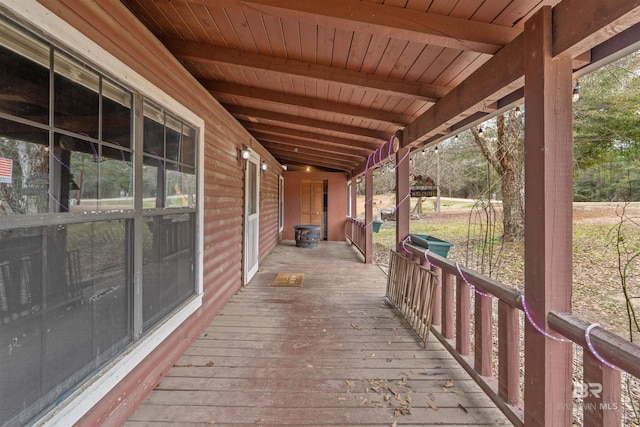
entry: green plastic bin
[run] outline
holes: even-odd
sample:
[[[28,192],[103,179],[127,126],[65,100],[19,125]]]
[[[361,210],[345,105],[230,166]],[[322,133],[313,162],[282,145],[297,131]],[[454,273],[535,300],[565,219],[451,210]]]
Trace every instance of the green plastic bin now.
[[[448,254],[449,250],[453,245],[452,243],[439,239],[429,235],[423,234],[410,234],[410,239],[412,244],[425,248],[434,253],[438,255],[446,258]]]
[[[378,233],[383,222],[381,221],[374,220],[372,224],[372,228],[373,232]]]

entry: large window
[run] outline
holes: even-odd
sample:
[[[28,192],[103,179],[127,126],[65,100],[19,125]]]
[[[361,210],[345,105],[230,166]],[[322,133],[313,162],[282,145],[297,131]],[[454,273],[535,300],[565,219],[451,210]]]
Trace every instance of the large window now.
[[[55,404],[195,294],[196,186],[197,129],[172,113],[134,93],[105,74],[10,23],[0,20],[0,426],[26,424]],[[143,105],[144,120],[134,124],[135,105]],[[134,292],[134,277],[142,278],[142,294]],[[136,141],[134,135],[145,135]]]

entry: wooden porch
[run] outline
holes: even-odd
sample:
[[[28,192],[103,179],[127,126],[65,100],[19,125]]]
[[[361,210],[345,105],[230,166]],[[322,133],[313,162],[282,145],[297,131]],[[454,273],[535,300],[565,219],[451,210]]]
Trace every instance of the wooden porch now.
[[[510,423],[466,372],[432,335],[425,350],[405,322],[385,300],[386,276],[378,266],[362,263],[362,256],[353,248],[343,242],[321,242],[317,248],[302,249],[285,240],[272,252],[250,284],[235,296],[189,348],[128,421],[127,426],[168,424],[263,425],[360,425],[364,426],[421,425],[502,425]],[[277,273],[304,273],[303,287],[271,287]]]

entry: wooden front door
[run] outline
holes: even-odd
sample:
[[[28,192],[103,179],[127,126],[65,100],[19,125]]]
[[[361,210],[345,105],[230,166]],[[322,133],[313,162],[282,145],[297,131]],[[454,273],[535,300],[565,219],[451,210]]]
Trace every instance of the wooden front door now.
[[[324,229],[323,218],[324,208],[323,204],[324,196],[324,185],[323,181],[301,180],[301,205],[300,224],[306,224],[321,225],[321,231],[320,236],[324,236]]]

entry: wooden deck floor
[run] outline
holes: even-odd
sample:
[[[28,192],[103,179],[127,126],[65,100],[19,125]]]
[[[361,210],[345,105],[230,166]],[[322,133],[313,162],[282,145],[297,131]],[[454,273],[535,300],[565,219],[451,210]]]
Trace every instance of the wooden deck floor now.
[[[130,419],[126,426],[171,425],[255,425],[270,426],[293,425],[367,426],[422,425],[511,425],[508,421],[432,336],[425,351],[405,323],[385,301],[386,277],[379,267],[362,263],[354,250],[345,243],[321,242],[318,248],[306,249],[296,248],[292,242],[283,242],[269,257],[249,285],[232,300],[193,344]],[[304,287],[271,287],[277,273],[304,273]]]

